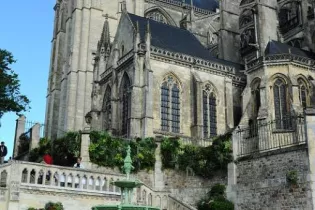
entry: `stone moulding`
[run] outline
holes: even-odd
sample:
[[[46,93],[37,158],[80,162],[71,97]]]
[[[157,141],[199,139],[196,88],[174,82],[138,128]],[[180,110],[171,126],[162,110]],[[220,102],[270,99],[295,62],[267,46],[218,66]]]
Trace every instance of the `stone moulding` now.
[[[185,4],[185,6],[188,10],[192,7],[191,6],[185,3],[181,2],[182,1],[168,0],[145,0],[146,2],[153,3],[159,5],[164,5],[171,6],[173,8],[179,10],[177,11],[182,11],[182,9],[184,5]],[[197,16],[204,15],[214,14],[215,12],[208,10],[197,7],[194,6],[194,13],[195,11]]]
[[[172,52],[167,50],[151,46],[151,57],[161,61],[172,62],[176,62],[174,63],[189,67],[193,65],[195,66],[195,69],[213,74],[217,75],[226,76],[234,80],[235,83],[245,84],[244,82],[244,78],[240,76],[235,75],[236,71],[235,67],[233,67],[213,62],[205,60],[191,56],[179,53]]]
[[[263,66],[266,65],[266,66],[283,65],[291,64],[306,68],[310,70],[315,70],[315,60],[308,58],[291,54],[276,54],[272,55],[264,56],[258,58],[252,61],[245,65],[246,73],[254,72],[255,71],[259,69]]]
[[[173,52],[153,46],[151,46],[150,50],[151,54],[151,58],[161,61],[166,62],[172,62],[184,66],[189,67],[194,66],[196,70],[203,71],[208,73],[227,77],[233,79],[233,86],[245,86],[245,81],[244,77],[238,76],[236,75],[236,71],[235,67],[230,66],[217,63],[202,59],[187,55]],[[134,50],[132,49],[120,59],[117,63],[117,70],[128,63],[128,62],[134,58]],[[115,69],[112,67],[108,68],[100,75],[101,81],[106,80],[111,73]]]

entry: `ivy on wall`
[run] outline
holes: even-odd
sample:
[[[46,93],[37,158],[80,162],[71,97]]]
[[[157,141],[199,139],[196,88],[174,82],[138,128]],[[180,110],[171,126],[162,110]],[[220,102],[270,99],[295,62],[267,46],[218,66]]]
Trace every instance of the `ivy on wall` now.
[[[155,150],[157,146],[153,138],[137,139],[134,141],[130,141],[114,137],[105,132],[102,133],[94,131],[90,133],[90,140],[89,153],[91,162],[96,164],[100,166],[111,167],[119,167],[120,169],[123,165],[124,158],[126,155],[126,148],[130,143],[131,151],[131,155],[133,162],[133,166],[135,167],[134,172],[144,169],[150,170],[154,168],[155,160]]]
[[[179,138],[164,138],[161,144],[162,165],[164,169],[173,169],[177,168],[185,172],[188,167],[192,169],[196,175],[201,176],[205,178],[210,178],[214,172],[219,171],[227,171],[227,164],[232,161],[232,150],[231,133],[227,133],[214,139],[212,145],[207,147],[203,147],[192,145],[183,145]]]

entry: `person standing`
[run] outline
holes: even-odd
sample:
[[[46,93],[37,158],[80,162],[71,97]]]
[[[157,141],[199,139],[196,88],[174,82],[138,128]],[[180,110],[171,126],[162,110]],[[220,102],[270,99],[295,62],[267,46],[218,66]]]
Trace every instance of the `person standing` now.
[[[0,162],[1,160],[0,164],[3,164],[4,163],[4,159],[7,154],[7,148],[2,140],[0,147],[0,157],[1,159]]]
[[[82,158],[80,157],[77,158],[77,163],[74,164],[74,168],[79,168],[84,169],[84,167],[82,163],[81,164]]]

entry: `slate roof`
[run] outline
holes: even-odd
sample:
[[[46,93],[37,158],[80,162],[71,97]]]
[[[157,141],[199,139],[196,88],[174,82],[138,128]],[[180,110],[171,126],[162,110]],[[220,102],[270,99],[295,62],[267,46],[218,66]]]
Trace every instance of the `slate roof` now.
[[[151,45],[160,48],[174,52],[180,53],[188,55],[206,60],[215,62],[234,67],[238,69],[242,67],[238,64],[213,57],[210,53],[199,41],[194,35],[187,30],[155,21],[153,20],[138,16],[128,13],[130,19],[135,27],[138,21],[140,35],[142,40],[144,40],[146,28],[148,21],[149,21],[151,33]]]
[[[217,0],[193,0],[193,5],[196,7],[203,9],[212,11],[216,11],[217,8],[219,8],[219,1]],[[188,4],[191,4],[191,0],[186,0],[184,1]],[[181,1],[182,3],[182,0],[175,0],[177,1]]]
[[[312,59],[315,59],[315,54],[311,52],[305,50],[299,49],[301,48],[296,48],[284,43],[282,43],[278,41],[271,40],[267,45],[265,52],[265,55],[282,54],[287,54],[289,53],[289,49],[291,49],[291,54],[292,54],[300,56]]]

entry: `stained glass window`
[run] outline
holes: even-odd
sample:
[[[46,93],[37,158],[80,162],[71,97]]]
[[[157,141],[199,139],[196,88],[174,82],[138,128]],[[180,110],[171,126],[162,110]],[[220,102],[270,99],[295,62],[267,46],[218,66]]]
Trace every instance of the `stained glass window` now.
[[[112,88],[108,87],[105,92],[104,99],[103,108],[104,116],[103,121],[104,119],[104,129],[107,130],[111,128],[111,119],[112,115],[111,110],[111,89]]]
[[[162,122],[161,127],[163,131],[168,131],[169,129],[168,119],[169,103],[169,88],[167,82],[164,82],[161,88],[161,124]]]
[[[285,129],[289,128],[290,124],[291,124],[290,121],[288,114],[287,94],[287,90],[286,85],[283,80],[279,79],[277,79],[274,84],[274,100],[275,112],[276,128],[279,129]]]
[[[180,129],[180,106],[179,93],[179,89],[177,84],[175,83],[172,88],[172,108],[171,112],[172,118],[172,132],[177,133],[179,133]]]
[[[299,88],[299,97],[300,103],[304,109],[307,107],[307,90],[305,82],[301,79],[298,80]]]
[[[213,87],[210,85],[206,85],[205,90],[203,90],[203,113],[204,133],[204,138],[206,138],[213,137],[217,135],[217,116],[216,101],[216,97],[213,91]]]
[[[125,75],[122,82],[122,87],[121,94],[122,102],[121,100],[122,106],[122,110],[121,108],[122,114],[122,135],[128,135],[129,128],[128,130],[129,124],[129,113],[130,95],[130,85],[131,87],[130,81],[127,75]]]
[[[164,81],[162,84],[161,89],[161,127],[162,131],[166,131],[170,132],[179,133],[180,131],[180,92],[178,83],[173,76],[168,76]]]

